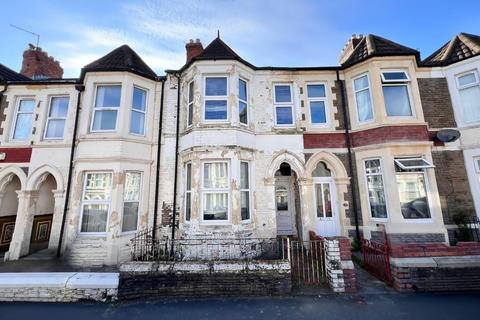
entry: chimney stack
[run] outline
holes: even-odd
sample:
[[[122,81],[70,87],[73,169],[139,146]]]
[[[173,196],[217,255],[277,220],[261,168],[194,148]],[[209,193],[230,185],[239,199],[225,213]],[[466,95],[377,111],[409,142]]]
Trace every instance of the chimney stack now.
[[[29,48],[23,52],[23,60],[22,65],[21,74],[33,79],[62,78],[63,74],[63,69],[60,65],[60,63],[50,56],[39,47],[29,44]]]
[[[203,46],[199,38],[195,39],[197,40],[190,39],[188,43],[185,45],[186,49],[186,63],[190,62],[191,60],[199,55],[203,52]]]
[[[342,64],[350,57],[354,50],[357,46],[364,36],[360,33],[359,35],[353,34],[344,47],[341,52],[339,60],[340,64]]]

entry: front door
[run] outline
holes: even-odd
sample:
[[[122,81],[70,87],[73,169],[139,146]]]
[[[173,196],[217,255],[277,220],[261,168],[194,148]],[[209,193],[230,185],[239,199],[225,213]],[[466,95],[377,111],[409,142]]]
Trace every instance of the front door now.
[[[324,237],[337,236],[339,235],[338,221],[338,217],[335,198],[334,185],[333,181],[328,178],[326,179],[317,179],[314,183],[314,191],[316,210],[316,229],[317,234]]]
[[[294,235],[294,203],[292,198],[291,185],[291,177],[277,177],[275,184],[276,218],[277,216],[277,235]]]
[[[30,244],[29,254],[48,248],[49,241],[52,222],[53,216],[51,213],[46,215],[40,215],[34,216],[31,239]]]

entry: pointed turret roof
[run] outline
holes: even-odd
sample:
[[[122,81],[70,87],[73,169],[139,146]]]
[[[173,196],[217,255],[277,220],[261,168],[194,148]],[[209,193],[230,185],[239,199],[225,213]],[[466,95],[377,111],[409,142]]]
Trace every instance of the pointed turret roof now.
[[[31,80],[31,79],[19,73],[18,73],[2,64],[0,64],[0,81],[27,81]]]
[[[153,80],[157,79],[157,75],[140,57],[134,50],[127,45],[122,45],[99,59],[85,66],[82,70],[80,78],[83,79],[87,72],[123,71],[135,73],[136,74]]]
[[[466,33],[460,33],[452,38],[452,39],[437,50],[427,58],[422,61],[423,65],[428,66],[444,66],[448,65],[476,56],[480,54],[480,36]]]

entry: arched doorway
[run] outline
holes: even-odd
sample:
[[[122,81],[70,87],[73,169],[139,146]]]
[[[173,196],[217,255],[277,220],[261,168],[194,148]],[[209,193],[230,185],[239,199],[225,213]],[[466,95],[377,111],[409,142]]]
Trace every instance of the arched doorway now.
[[[5,178],[4,186],[0,192],[0,255],[9,250],[10,243],[12,239],[15,228],[15,222],[19,204],[17,191],[21,191],[21,181],[15,174],[11,174]]]
[[[331,171],[323,161],[320,161],[312,172],[314,202],[315,210],[316,234],[323,236],[335,236],[339,235],[339,216],[338,203],[336,199],[336,188]]]
[[[277,227],[277,235],[282,236],[299,236],[299,228],[301,222],[297,215],[300,211],[299,204],[299,192],[296,173],[287,162],[282,162],[275,174],[275,203]]]

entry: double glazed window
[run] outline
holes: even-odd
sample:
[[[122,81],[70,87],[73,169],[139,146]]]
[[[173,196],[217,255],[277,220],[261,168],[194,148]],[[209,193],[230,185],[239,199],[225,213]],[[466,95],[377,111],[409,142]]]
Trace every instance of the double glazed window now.
[[[241,161],[240,164],[240,200],[241,216],[241,220],[250,220],[250,182],[249,163]]]
[[[364,161],[365,167],[366,178],[367,184],[367,188],[369,200],[370,212],[372,218],[376,218],[385,219],[388,217],[387,210],[382,168],[380,159],[370,159]]]
[[[227,77],[206,77],[205,80],[204,110],[204,120],[209,121],[226,121],[228,118],[228,84]]]
[[[50,100],[50,104],[46,124],[44,137],[47,139],[62,139],[64,136],[64,130],[68,111],[69,97],[52,97]]]
[[[112,173],[106,173],[92,172],[90,173],[86,173],[82,198],[82,211],[81,232],[106,232],[108,215],[110,207],[111,199]]]
[[[368,75],[366,74],[354,79],[354,88],[357,111],[358,120],[360,123],[365,122],[371,121],[373,118],[373,109],[370,88]]]
[[[480,83],[477,71],[472,71],[467,73],[457,76],[457,85],[459,92],[461,108],[462,108],[463,120],[466,123],[476,122],[480,121]]]
[[[275,119],[275,124],[278,126],[291,126],[294,124],[293,105],[292,92],[292,88],[291,84],[274,84],[274,97]]]
[[[193,115],[194,95],[194,81],[191,81],[188,86],[188,101],[187,120],[187,127],[191,126],[193,122]]]
[[[185,220],[190,222],[192,210],[192,164],[188,162],[185,166]]]
[[[310,120],[313,125],[323,125],[327,124],[326,96],[325,85],[321,84],[308,84],[307,87],[307,93],[308,101],[310,112]]]
[[[131,110],[130,129],[130,133],[140,135],[144,135],[145,133],[146,104],[147,95],[146,91],[137,87],[133,87],[133,91],[132,106]]]
[[[141,178],[141,173],[137,172],[126,172],[125,179],[124,192],[123,213],[122,228],[122,232],[137,231],[140,198]]]
[[[121,90],[121,85],[99,85],[96,90],[96,94],[93,117],[91,127],[91,131],[116,131],[118,112],[120,106]]]
[[[239,78],[239,122],[243,124],[248,124],[248,99],[247,82]]]
[[[205,162],[203,165],[203,191],[202,195],[203,207],[203,220],[209,220],[224,221],[228,220],[229,204],[229,170],[227,162]]]
[[[12,139],[15,140],[24,141],[28,140],[32,130],[33,116],[34,116],[35,100],[33,99],[19,99],[17,107],[15,117],[14,126],[12,134]]]
[[[386,72],[382,72],[382,86],[387,116],[392,117],[409,117],[413,116],[412,108],[410,98],[410,93],[409,84],[410,80],[406,72],[402,71],[390,71]]]

